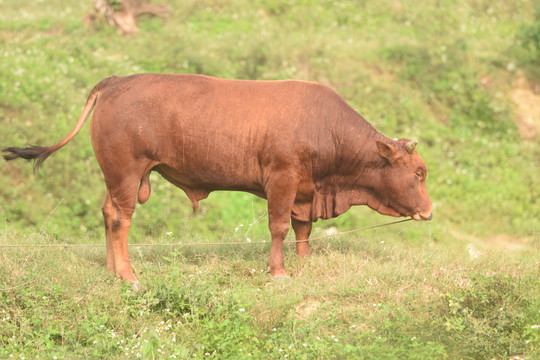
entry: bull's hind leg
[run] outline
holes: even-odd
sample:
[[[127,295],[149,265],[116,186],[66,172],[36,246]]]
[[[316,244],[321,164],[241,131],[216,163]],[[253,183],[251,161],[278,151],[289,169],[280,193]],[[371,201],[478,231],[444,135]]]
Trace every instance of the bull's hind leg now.
[[[135,207],[137,192],[138,181],[132,181],[124,180],[121,185],[113,188],[108,188],[107,196],[102,210],[104,218],[106,234],[107,248],[107,267],[109,271],[114,271],[121,279],[133,283],[135,288],[138,289],[139,285],[138,281],[133,272],[130,261],[128,250],[128,234],[131,224],[131,220]]]
[[[111,219],[113,218],[115,212],[108,191],[102,208],[102,212],[104,219],[106,238],[107,265],[107,270],[111,272],[116,273],[115,261],[114,257],[114,253],[112,245],[111,233],[110,229],[112,225]]]
[[[310,256],[310,249],[308,240],[311,233],[312,227],[312,222],[306,222],[297,220],[292,217],[292,226],[296,236],[296,241],[297,241],[296,245],[297,253],[299,257],[304,258]]]

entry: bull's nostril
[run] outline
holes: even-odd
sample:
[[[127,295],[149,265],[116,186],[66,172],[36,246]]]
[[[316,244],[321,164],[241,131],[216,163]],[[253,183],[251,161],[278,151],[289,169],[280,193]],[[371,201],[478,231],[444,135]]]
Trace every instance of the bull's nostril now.
[[[429,213],[431,214],[428,216],[425,215],[425,213],[417,212],[415,214],[411,216],[414,220],[421,221],[431,221],[433,217],[433,213]]]

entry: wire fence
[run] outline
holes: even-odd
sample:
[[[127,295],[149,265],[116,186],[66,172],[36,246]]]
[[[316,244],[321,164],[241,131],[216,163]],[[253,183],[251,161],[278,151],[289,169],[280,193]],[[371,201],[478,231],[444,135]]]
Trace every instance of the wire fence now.
[[[240,242],[198,242],[184,243],[180,242],[176,243],[151,243],[129,244],[128,247],[179,247],[202,246],[229,246],[252,245],[270,244],[270,241],[244,241]],[[321,240],[326,239],[333,238],[344,235],[373,229],[401,223],[413,220],[409,218],[392,222],[376,225],[346,231],[323,235],[303,240],[285,240],[284,243],[297,243]],[[94,244],[67,244],[0,244],[0,248],[58,248],[105,247],[106,243]]]

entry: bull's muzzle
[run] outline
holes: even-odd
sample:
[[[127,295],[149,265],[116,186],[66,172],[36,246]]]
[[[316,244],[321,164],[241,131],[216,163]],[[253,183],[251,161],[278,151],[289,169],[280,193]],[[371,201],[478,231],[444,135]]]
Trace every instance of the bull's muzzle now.
[[[433,217],[433,215],[431,211],[428,213],[423,213],[419,212],[415,213],[412,217],[413,220],[420,221],[424,220],[425,221],[431,221]]]

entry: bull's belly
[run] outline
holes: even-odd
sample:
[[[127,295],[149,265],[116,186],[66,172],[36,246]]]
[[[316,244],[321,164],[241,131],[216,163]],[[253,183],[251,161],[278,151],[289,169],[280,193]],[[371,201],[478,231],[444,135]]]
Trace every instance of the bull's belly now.
[[[257,176],[258,170],[253,169],[249,171],[244,170],[240,167],[232,167],[225,164],[212,164],[203,162],[194,164],[185,164],[181,166],[172,166],[165,164],[159,165],[152,169],[158,172],[167,180],[177,186],[185,190],[205,190],[209,192],[216,190],[234,190],[245,191],[260,194],[264,193],[263,185],[260,176]]]

